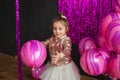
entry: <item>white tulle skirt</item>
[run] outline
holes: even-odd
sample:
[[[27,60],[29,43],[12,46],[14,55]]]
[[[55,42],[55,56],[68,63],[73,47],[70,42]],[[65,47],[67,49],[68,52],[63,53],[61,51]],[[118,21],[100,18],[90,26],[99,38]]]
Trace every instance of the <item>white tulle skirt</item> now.
[[[45,68],[43,72],[40,77],[41,80],[80,80],[80,76],[81,77],[79,73],[79,70],[73,61],[69,63],[64,65],[57,66],[53,66],[49,63],[47,63]]]

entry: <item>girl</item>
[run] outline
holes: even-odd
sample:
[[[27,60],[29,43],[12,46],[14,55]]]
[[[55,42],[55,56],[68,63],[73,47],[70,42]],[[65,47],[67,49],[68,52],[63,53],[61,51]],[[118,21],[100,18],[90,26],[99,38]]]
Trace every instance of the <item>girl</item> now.
[[[79,71],[77,67],[73,61],[72,62],[71,55],[71,48],[72,44],[70,39],[67,35],[68,29],[69,24],[65,16],[61,15],[59,16],[54,19],[53,18],[52,25],[52,29],[53,33],[52,37],[51,37],[45,41],[43,43],[45,44],[49,51],[50,57],[50,61],[47,63],[45,68],[43,72],[40,77],[41,80],[80,80],[80,76]]]

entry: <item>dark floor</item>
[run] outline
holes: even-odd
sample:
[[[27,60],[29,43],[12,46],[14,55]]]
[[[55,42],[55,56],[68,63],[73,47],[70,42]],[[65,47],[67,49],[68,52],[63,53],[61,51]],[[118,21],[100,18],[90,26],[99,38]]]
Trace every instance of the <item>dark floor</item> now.
[[[0,80],[18,80],[18,72],[17,59],[14,57],[4,54],[0,53]],[[29,68],[24,65],[23,66],[23,80],[34,80],[30,72]],[[81,80],[97,80],[99,79],[95,79],[94,77],[87,76],[85,75],[81,75]]]
[[[0,52],[0,80],[18,80],[18,70],[17,59],[11,56],[5,54],[1,54]],[[23,80],[34,80],[31,75],[29,69],[30,68],[27,68],[24,64],[23,66]]]

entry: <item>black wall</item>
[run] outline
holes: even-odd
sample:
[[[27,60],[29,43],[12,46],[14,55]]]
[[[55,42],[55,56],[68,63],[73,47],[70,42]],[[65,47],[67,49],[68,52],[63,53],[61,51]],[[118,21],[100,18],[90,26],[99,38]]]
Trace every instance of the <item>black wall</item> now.
[[[0,52],[7,54],[15,54],[15,15],[14,6],[15,8],[14,4],[14,0],[0,0]]]
[[[50,27],[50,23],[53,18],[57,15],[57,0],[19,0],[20,2],[20,17],[21,39],[21,45],[23,45],[26,41],[34,39],[40,40],[44,40],[50,36],[51,34]],[[16,34],[15,17],[15,0],[0,0],[0,52],[11,55],[16,55]]]

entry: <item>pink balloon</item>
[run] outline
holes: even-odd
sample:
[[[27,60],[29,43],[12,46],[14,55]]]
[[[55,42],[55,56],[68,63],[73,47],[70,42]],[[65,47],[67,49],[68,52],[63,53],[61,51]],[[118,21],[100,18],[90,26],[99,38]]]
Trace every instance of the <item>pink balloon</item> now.
[[[106,39],[108,43],[110,48],[114,51],[120,54],[120,19],[119,19],[112,21],[108,26],[106,30]]]
[[[105,50],[111,51],[111,49],[108,44],[108,43],[101,34],[100,36],[99,34],[97,42],[100,48],[107,49]]]
[[[21,56],[22,60],[24,63],[25,64],[29,67],[37,67],[43,64],[46,58],[47,53],[46,55],[46,49],[43,43],[37,40],[31,40],[29,41],[28,41],[22,46],[21,51]]]
[[[120,13],[120,0],[115,0],[115,12],[116,12]]]
[[[41,74],[42,74],[42,70],[43,71],[45,66],[43,65],[39,66],[41,67],[33,68],[31,69],[31,73],[34,79],[37,80],[38,80]]]
[[[98,38],[97,42],[98,42],[99,47],[103,48],[104,47],[106,42],[103,36],[101,35],[99,35]]]
[[[120,55],[116,54],[115,55],[111,57],[109,65],[109,70],[108,74],[113,78],[116,79],[120,78]]]
[[[85,37],[87,38],[84,38],[80,41],[79,46],[79,52],[81,55],[85,52],[90,49],[93,49],[97,48],[95,43],[93,39],[89,37]]]
[[[109,59],[110,61],[110,54],[105,50],[100,48],[98,49],[93,49],[89,50],[82,55],[80,59],[80,63],[81,67],[83,70],[85,72],[90,75],[94,76],[98,76],[98,75],[106,73],[108,70],[107,70]]]
[[[108,28],[109,23],[116,19],[120,19],[120,13],[112,13],[110,14],[109,14],[102,20],[101,27],[102,36],[106,39],[105,36],[107,26]]]

